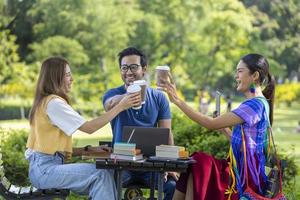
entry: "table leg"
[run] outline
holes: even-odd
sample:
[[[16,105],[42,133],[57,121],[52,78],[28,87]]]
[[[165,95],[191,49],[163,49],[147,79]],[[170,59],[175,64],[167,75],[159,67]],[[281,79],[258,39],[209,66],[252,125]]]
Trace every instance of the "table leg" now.
[[[154,199],[155,187],[155,175],[156,173],[152,171],[151,173],[150,182],[150,199]]]
[[[159,172],[158,183],[158,200],[162,200],[163,198],[162,199],[163,195],[163,190],[164,176],[164,172]]]
[[[118,200],[122,200],[122,170],[116,170],[117,176],[116,186],[117,190],[117,198]]]

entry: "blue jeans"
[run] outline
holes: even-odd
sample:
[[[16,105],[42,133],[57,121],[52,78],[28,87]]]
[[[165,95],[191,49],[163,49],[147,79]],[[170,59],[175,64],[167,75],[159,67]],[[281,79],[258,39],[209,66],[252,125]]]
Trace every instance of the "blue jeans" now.
[[[82,163],[74,164],[63,164],[63,158],[61,154],[57,153],[53,155],[46,154],[34,152],[29,158],[30,163],[29,168],[29,177],[31,182],[34,187],[41,189],[57,188],[58,189],[69,189],[74,192],[80,194],[84,195],[88,195],[93,200],[116,200],[116,191],[114,179],[113,175],[113,171],[109,170],[104,170],[96,169],[95,164]]]
[[[129,183],[135,183],[135,182],[149,186],[150,186],[150,184],[151,172],[135,171],[123,171],[122,174],[122,181],[123,185],[125,185]],[[169,177],[168,176],[168,180],[166,182],[165,181],[163,186],[164,196],[164,200],[172,200],[173,196],[175,190],[176,182],[173,178]],[[159,173],[156,173],[155,176],[155,183],[157,186],[158,174]]]

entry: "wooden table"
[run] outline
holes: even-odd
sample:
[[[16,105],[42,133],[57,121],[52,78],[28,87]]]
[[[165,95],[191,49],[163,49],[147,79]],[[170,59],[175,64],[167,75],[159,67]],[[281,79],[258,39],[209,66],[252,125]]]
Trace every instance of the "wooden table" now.
[[[155,172],[159,173],[158,184],[158,200],[162,200],[163,194],[164,173],[169,171],[180,172],[186,172],[189,164],[195,162],[194,160],[190,160],[190,162],[177,162],[168,160],[152,161],[148,161],[144,160],[140,161],[126,161],[122,160],[102,159],[96,159],[96,168],[101,169],[115,169],[117,177],[116,183],[117,191],[117,196],[119,200],[123,199],[122,198],[122,171],[124,170],[143,171],[152,172],[152,178]],[[150,195],[150,199],[154,199],[154,193],[155,187],[151,186]]]

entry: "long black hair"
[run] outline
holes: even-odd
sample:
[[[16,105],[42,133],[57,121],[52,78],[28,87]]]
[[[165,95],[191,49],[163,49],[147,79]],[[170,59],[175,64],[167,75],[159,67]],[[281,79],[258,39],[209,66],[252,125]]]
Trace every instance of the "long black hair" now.
[[[261,55],[252,53],[247,55],[246,55],[240,59],[247,65],[247,67],[252,75],[254,73],[257,71],[259,74],[259,85],[266,84],[266,88],[262,91],[269,104],[270,110],[269,117],[271,125],[273,122],[273,109],[274,103],[275,85],[275,81],[273,77],[271,75],[269,69],[269,64],[266,58]]]

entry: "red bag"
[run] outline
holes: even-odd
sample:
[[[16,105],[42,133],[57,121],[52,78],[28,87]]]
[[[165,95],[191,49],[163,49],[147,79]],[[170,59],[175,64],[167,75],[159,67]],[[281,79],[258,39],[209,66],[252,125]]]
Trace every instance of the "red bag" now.
[[[279,161],[277,157],[276,148],[275,146],[271,128],[269,128],[269,133],[271,136],[272,141],[274,149],[276,160],[276,162],[278,170],[275,171],[274,167],[271,171],[271,174],[273,169],[274,174],[276,171],[278,171],[279,179],[279,191],[277,192],[275,191],[274,193],[276,194],[272,194],[270,191],[270,195],[268,195],[272,197],[266,197],[259,194],[252,190],[248,183],[248,167],[246,161],[246,148],[244,132],[243,128],[241,128],[242,130],[243,154],[244,152],[244,168],[246,176],[246,188],[243,193],[240,199],[241,200],[287,200],[282,191],[282,176],[281,167],[279,163]],[[274,179],[274,184],[271,186],[275,187],[276,185],[276,183]],[[271,188],[270,190],[273,190],[274,188],[273,189]]]

